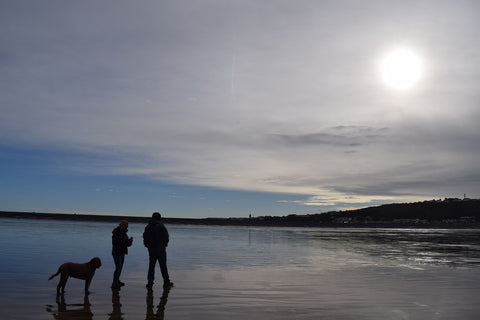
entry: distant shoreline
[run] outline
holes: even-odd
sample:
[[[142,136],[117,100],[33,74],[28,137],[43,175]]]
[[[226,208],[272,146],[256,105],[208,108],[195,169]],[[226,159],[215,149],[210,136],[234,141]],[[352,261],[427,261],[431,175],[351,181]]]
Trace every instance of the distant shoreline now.
[[[30,219],[49,220],[79,221],[86,221],[109,222],[117,222],[121,220],[126,220],[133,223],[136,222],[143,222],[147,223],[152,217],[125,216],[113,215],[97,215],[81,214],[59,213],[26,212],[6,211],[0,211],[0,218]],[[186,221],[195,219],[171,218],[164,218],[165,222],[168,220],[178,221],[176,220]]]
[[[338,211],[307,215],[268,216],[241,218],[175,218],[163,217],[162,220],[167,224],[196,225],[252,226],[275,227],[307,227],[352,228],[452,228],[465,229],[469,228],[476,229],[480,228],[480,200],[474,199],[447,199],[401,204],[388,204],[379,206],[347,211]],[[132,223],[148,223],[150,216],[146,217],[110,215],[96,215],[61,213],[20,212],[10,211],[0,211],[0,218],[31,219],[69,221],[117,222],[121,220],[126,220]]]

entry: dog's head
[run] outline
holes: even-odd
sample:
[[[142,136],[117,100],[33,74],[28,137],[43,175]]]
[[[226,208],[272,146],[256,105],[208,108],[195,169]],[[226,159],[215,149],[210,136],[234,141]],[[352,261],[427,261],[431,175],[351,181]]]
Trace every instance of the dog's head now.
[[[99,268],[102,264],[100,258],[96,257],[95,257],[91,259],[89,263],[92,267],[96,269]]]

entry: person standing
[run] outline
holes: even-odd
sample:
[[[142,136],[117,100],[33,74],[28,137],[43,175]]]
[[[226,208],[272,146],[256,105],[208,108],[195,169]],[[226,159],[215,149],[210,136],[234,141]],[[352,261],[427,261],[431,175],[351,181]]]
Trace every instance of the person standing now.
[[[145,228],[143,235],[144,241],[144,245],[148,248],[149,258],[148,278],[147,288],[151,289],[154,283],[155,267],[157,260],[159,263],[161,272],[164,284],[163,283],[164,288],[172,287],[173,284],[170,280],[168,272],[166,248],[169,242],[169,234],[167,229],[161,220],[161,216],[159,212],[154,212],[149,223]]]
[[[125,257],[128,253],[128,247],[132,245],[133,241],[132,237],[129,238],[127,234],[128,228],[128,222],[122,219],[119,224],[112,232],[112,254],[115,265],[115,269],[114,273],[113,278],[112,288],[119,288],[125,285],[124,283],[120,281],[120,275],[122,271],[123,266]]]

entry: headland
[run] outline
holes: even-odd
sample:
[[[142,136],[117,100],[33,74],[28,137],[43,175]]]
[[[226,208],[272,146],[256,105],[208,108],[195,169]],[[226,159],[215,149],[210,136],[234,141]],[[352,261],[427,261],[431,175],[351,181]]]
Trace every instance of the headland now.
[[[480,228],[480,199],[468,199],[446,198],[442,200],[433,200],[410,203],[396,203],[345,211],[333,211],[322,213],[303,215],[292,214],[285,216],[266,216],[238,218],[176,218],[164,217],[163,221],[167,224],[212,225],[259,226],[278,227],[282,226],[299,227],[369,227],[448,228]],[[151,217],[115,215],[105,215],[83,214],[26,212],[0,211],[0,218],[35,219],[65,220],[76,221],[118,222],[120,220],[126,220],[133,223],[147,223]]]

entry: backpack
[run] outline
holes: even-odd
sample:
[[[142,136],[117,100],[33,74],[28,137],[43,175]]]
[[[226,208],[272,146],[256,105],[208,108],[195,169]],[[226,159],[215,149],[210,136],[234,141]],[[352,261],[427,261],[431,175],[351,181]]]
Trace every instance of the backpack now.
[[[151,223],[149,223],[145,228],[143,235],[143,242],[145,247],[150,248],[155,246],[155,235],[154,230],[155,224]]]

